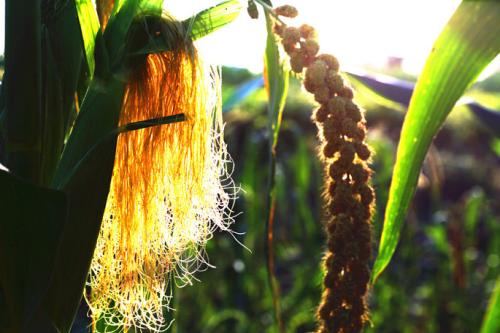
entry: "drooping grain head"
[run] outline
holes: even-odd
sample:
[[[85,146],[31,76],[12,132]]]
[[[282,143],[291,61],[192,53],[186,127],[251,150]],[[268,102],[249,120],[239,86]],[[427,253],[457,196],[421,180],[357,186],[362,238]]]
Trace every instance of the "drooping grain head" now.
[[[305,89],[313,95],[319,106],[313,113],[312,119],[317,125],[320,144],[319,156],[324,166],[324,195],[326,216],[325,227],[327,238],[327,247],[324,259],[325,276],[323,283],[324,292],[317,313],[318,324],[317,333],[357,333],[362,331],[364,325],[368,320],[368,311],[366,298],[370,274],[368,264],[371,254],[371,218],[374,205],[374,193],[370,184],[371,170],[367,162],[370,158],[371,152],[365,141],[366,131],[364,115],[353,99],[353,92],[339,72],[339,62],[333,55],[325,54],[317,55],[319,48],[316,32],[312,26],[306,25],[296,28],[277,23],[274,30],[281,38],[284,49],[289,54],[291,70],[302,76]],[[284,8],[296,16],[296,11],[286,6],[275,9],[275,15],[283,15]]]

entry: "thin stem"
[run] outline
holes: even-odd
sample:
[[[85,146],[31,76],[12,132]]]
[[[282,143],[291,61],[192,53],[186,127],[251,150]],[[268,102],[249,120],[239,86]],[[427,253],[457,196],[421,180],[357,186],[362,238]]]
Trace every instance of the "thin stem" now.
[[[281,19],[274,11],[272,7],[263,1],[261,0],[253,0],[256,2],[260,4],[266,12],[270,14],[273,18],[281,24],[286,25]]]

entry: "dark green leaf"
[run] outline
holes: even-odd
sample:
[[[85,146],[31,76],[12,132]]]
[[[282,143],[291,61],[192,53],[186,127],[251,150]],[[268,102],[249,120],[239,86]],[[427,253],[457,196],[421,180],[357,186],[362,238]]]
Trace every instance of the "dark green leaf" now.
[[[0,303],[7,307],[0,309],[0,332],[19,332],[23,329],[30,332],[40,331],[47,332],[56,332],[52,329],[47,331],[50,326],[48,321],[41,322],[38,316],[41,303],[51,280],[55,258],[64,225],[67,219],[67,205],[65,195],[61,192],[38,187],[0,170],[0,210],[2,214],[0,221],[0,283]]]
[[[55,268],[51,284],[44,302],[44,308],[48,316],[60,332],[69,332],[82,297],[85,283],[98,236],[109,190],[114,162],[116,143],[116,136],[108,136],[84,159],[70,179],[65,183],[63,189],[68,198],[69,210],[68,222],[64,229],[60,250],[56,259]]]
[[[65,181],[74,168],[87,153],[94,146],[117,128],[124,90],[125,83],[116,79],[112,78],[105,82],[95,79],[90,87],[82,105],[81,110],[74,127],[71,135],[66,145],[52,184],[56,188],[63,188],[65,185]]]
[[[41,120],[41,20],[40,3],[26,0],[10,0],[6,2],[5,21],[5,75],[3,81],[5,104],[5,127],[4,136],[7,153],[7,164],[12,173],[37,183],[40,181],[41,140],[42,133]]]
[[[433,138],[441,126],[449,112],[468,86],[476,79],[481,72],[495,57],[500,49],[500,6],[495,1],[479,1],[475,2],[462,2],[438,38],[417,83],[402,130],[390,191],[378,256],[374,266],[372,280],[375,281],[388,264],[397,246],[402,225],[409,205],[415,191],[417,180],[424,157]]]
[[[126,1],[122,0],[116,2],[114,8],[104,35],[111,66],[114,68],[119,68],[123,66],[124,59],[127,43],[127,37],[132,22],[140,16],[152,15],[160,17],[161,15],[163,0],[130,0]]]
[[[47,74],[56,76],[58,78],[62,96],[61,105],[65,136],[69,134],[70,124],[74,118],[72,114],[77,86],[84,61],[85,61],[81,38],[76,37],[81,35],[81,31],[76,8],[75,2],[69,0],[55,16],[46,22],[48,38],[50,45],[46,44],[47,52],[52,54],[55,63],[53,73],[47,72]],[[45,78],[44,85],[49,84],[55,84],[51,78],[48,82]],[[62,141],[58,146],[53,148],[62,149]],[[88,79],[85,77],[81,80],[88,84]],[[50,108],[43,112],[51,112]],[[82,90],[85,90],[87,86],[85,85]],[[47,64],[46,59],[42,63]],[[48,56],[44,52],[44,57]],[[47,109],[49,106],[44,104]],[[82,93],[82,99],[84,94]]]
[[[43,83],[42,87],[43,91],[42,100],[42,122],[43,126],[42,139],[41,170],[41,184],[46,185],[50,183],[58,163],[63,146],[65,135],[64,131],[65,127],[63,111],[62,82],[59,76],[50,40],[50,35],[47,29],[43,29],[43,34],[44,38],[42,43],[43,61],[45,65],[42,69],[42,73]]]

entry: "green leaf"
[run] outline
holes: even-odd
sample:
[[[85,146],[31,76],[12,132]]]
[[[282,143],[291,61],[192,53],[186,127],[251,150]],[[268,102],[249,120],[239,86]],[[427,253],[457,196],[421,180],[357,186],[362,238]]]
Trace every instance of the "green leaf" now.
[[[64,181],[78,163],[90,150],[94,146],[109,134],[117,127],[123,98],[125,83],[114,78],[104,81],[94,79],[83,102],[80,113],[75,124],[71,135],[67,142],[53,180],[52,185],[55,188],[62,188],[66,185]]]
[[[50,35],[47,28],[43,29],[42,51],[43,61],[45,65],[42,69],[42,92],[42,127],[43,125],[42,138],[41,171],[41,184],[46,185],[50,183],[56,168],[63,148],[65,135],[64,130],[65,126],[64,122],[62,88],[62,81],[59,76],[55,59],[52,49]]]
[[[183,21],[182,24],[189,37],[193,40],[199,39],[219,29],[235,20],[239,14],[242,7],[240,2],[236,0],[230,0],[204,10],[193,16]],[[158,35],[152,34],[146,45],[138,50],[133,52],[131,55],[141,55],[167,51],[172,49],[172,46],[163,34]]]
[[[240,1],[236,0],[229,0],[202,11],[192,17],[187,19],[182,22],[192,39],[195,40],[203,37],[219,29],[235,20],[241,12],[242,6]]]
[[[284,108],[288,91],[289,81],[289,72],[286,68],[285,62],[280,55],[280,52],[276,38],[273,32],[272,24],[272,20],[266,12],[266,23],[268,31],[266,47],[265,62],[265,85],[268,95],[269,100],[268,107],[268,111],[270,119],[270,125],[273,137],[273,148],[277,145],[279,129],[281,125],[282,115]]]
[[[408,207],[415,191],[418,177],[424,157],[433,138],[456,102],[470,84],[474,82],[483,69],[493,60],[500,50],[500,6],[494,1],[479,1],[475,2],[462,2],[438,38],[419,78],[403,126],[390,191],[378,256],[374,265],[372,279],[373,283],[389,263],[398,243],[401,229]]]
[[[0,170],[0,210],[3,214],[0,223],[0,332],[33,332],[37,331],[50,332],[55,332],[48,321],[39,318],[41,304],[51,280],[55,258],[64,225],[67,219],[67,202],[64,193],[35,186],[8,173]]]
[[[68,222],[65,226],[58,255],[56,259],[54,272],[44,305],[45,312],[60,332],[69,332],[81,301],[88,272],[98,236],[109,190],[114,162],[116,143],[116,136],[110,136],[98,145],[91,152],[82,162],[62,188],[68,197],[69,209]]]
[[[110,64],[112,68],[120,68],[123,66],[128,44],[127,41],[127,37],[132,24],[140,15],[144,16],[151,15],[160,17],[161,13],[161,6],[158,8],[159,0],[154,0],[150,1],[146,0],[124,0],[116,2],[104,34],[104,38]]]
[[[56,76],[58,83],[54,82],[52,78],[48,79],[44,78],[44,89],[48,89],[45,85],[60,85],[61,93],[61,101],[51,101],[52,104],[60,103],[62,111],[64,135],[67,137],[73,118],[75,94],[85,60],[84,58],[85,54],[81,39],[77,37],[81,35],[81,30],[75,2],[70,1],[64,4],[59,3],[60,9],[56,9],[57,15],[52,19],[48,20],[45,24],[47,28],[46,37],[48,41],[43,56],[48,58],[50,52],[54,62],[53,69],[46,72],[48,76]],[[50,149],[62,149],[63,142],[57,143],[56,139],[53,145],[57,145]],[[49,105],[44,104],[45,109],[44,112],[52,112]],[[48,67],[47,59],[41,61]],[[88,83],[85,77],[81,80]],[[45,127],[44,131],[49,131]],[[46,91],[43,95],[47,96]],[[50,123],[50,119],[46,120]]]
[[[26,0],[7,0],[5,4],[5,72],[2,85],[5,101],[5,122],[4,135],[8,167],[12,173],[38,184],[41,174],[40,169],[42,137],[41,112],[41,20],[40,3]]]
[[[98,16],[93,4],[91,0],[75,0],[76,4],[76,7],[80,24],[83,43],[85,51],[85,54],[89,71],[90,78],[92,78],[94,73],[95,67],[94,51],[95,49],[95,41],[97,34],[100,29],[100,25]]]
[[[500,277],[497,279],[495,287],[490,299],[488,307],[484,317],[480,333],[495,333],[500,331]]]

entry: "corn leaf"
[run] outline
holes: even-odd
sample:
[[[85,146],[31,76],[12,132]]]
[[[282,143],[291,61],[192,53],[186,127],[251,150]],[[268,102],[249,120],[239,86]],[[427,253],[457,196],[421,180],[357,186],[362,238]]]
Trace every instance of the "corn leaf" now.
[[[85,282],[99,231],[109,189],[114,161],[116,142],[116,137],[111,137],[103,143],[96,146],[100,142],[117,127],[122,102],[124,87],[124,82],[112,79],[105,82],[94,79],[85,98],[80,112],[71,135],[67,143],[53,181],[52,186],[64,191],[68,197],[69,211],[69,218],[64,230],[60,248],[56,261],[52,282],[44,303],[45,311],[60,331],[68,332],[71,326],[82,297]],[[89,156],[85,157],[93,146],[97,147]]]
[[[42,137],[41,114],[41,18],[40,3],[24,0],[8,0],[5,9],[5,74],[2,85],[5,101],[5,117],[4,136],[7,155],[7,166],[14,174],[38,183],[41,175],[40,168]]]
[[[93,4],[91,0],[75,0],[78,17],[80,24],[82,37],[87,63],[89,70],[90,77],[92,78],[94,73],[95,67],[95,61],[94,57],[95,43],[96,35],[100,29],[100,25],[98,16]]]
[[[105,82],[98,80],[94,80],[83,102],[79,116],[76,122],[71,135],[65,147],[52,184],[53,188],[63,188],[65,184],[63,181],[90,149],[117,127],[124,89],[124,82],[115,79],[111,79]]]
[[[76,6],[74,1],[68,1],[55,18],[46,22],[50,43],[47,47],[52,54],[55,62],[55,72],[61,82],[62,97],[62,105],[64,128],[65,135],[67,135],[73,118],[71,115],[76,91],[82,67],[85,61],[84,56],[85,55],[81,40],[74,37],[80,35],[81,31]]]
[[[490,299],[489,303],[482,325],[480,333],[495,333],[500,331],[500,277],[497,279],[495,287]]]
[[[192,40],[199,39],[213,32],[234,21],[238,16],[242,8],[241,3],[237,0],[229,0],[210,8],[206,9],[191,17],[183,21],[182,24],[187,33]],[[171,49],[171,47],[166,39],[162,36],[151,36],[151,37],[146,46],[137,51],[134,51],[134,55],[148,54],[167,51]]]
[[[67,202],[64,193],[35,186],[4,171],[0,170],[0,210],[2,214],[0,221],[0,283],[0,328],[1,332],[55,332],[49,321],[39,319],[39,310],[50,282],[54,264],[54,260],[61,237],[62,231],[67,218]]]
[[[241,2],[237,0],[229,0],[202,11],[190,18],[183,21],[183,24],[193,40],[199,39],[219,29],[235,20],[238,16],[242,8]]]
[[[44,304],[44,309],[50,319],[60,332],[69,332],[82,298],[84,287],[99,232],[111,181],[116,145],[116,137],[110,137],[95,148],[82,162],[75,172],[62,189],[68,197],[68,222],[65,226],[60,247],[55,265],[54,274]]]
[[[127,36],[128,33],[133,21],[137,19],[141,15],[149,15],[160,16],[162,11],[163,0],[122,0],[116,2],[114,8],[104,35],[107,48],[112,67],[119,67],[123,66],[123,62],[125,55],[125,48]]]
[[[457,9],[438,38],[419,78],[403,126],[388,201],[378,255],[373,270],[372,279],[373,283],[389,263],[398,243],[401,229],[408,207],[415,191],[417,180],[424,157],[433,138],[456,102],[468,87],[500,51],[500,5],[492,1],[464,1]]]
[[[43,91],[42,98],[42,122],[43,126],[42,139],[41,170],[41,184],[46,185],[50,183],[58,163],[63,146],[65,134],[64,131],[64,122],[62,96],[62,82],[59,76],[51,44],[50,37],[48,30],[44,28],[43,33],[42,50],[42,54],[44,65],[42,69],[42,74],[43,82],[42,87]]]

